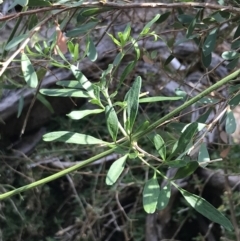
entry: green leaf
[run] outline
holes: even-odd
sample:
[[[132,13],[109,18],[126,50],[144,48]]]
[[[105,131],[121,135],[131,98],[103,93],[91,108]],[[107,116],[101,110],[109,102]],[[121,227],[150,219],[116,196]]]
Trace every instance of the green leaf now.
[[[159,194],[160,194],[160,187],[156,178],[156,176],[155,176],[151,179],[150,179],[145,183],[143,191],[143,204],[144,210],[148,213],[154,213],[157,207]]]
[[[68,97],[74,97],[89,98],[89,96],[87,92],[82,90],[70,89],[41,89],[40,92],[42,94],[50,96]]]
[[[46,97],[38,93],[37,95],[37,99],[46,107],[47,107],[47,108],[53,115],[54,111],[52,107],[51,104],[46,98],[44,98]]]
[[[168,205],[171,195],[171,184],[169,183],[167,183],[166,186],[163,187],[163,189],[161,189],[158,197],[157,208],[158,210],[162,210]]]
[[[240,90],[240,84],[235,84],[231,86],[229,86],[228,91],[229,94],[231,94],[235,93]]]
[[[239,59],[237,58],[235,59],[234,59],[231,61],[226,65],[226,68],[230,70],[234,69],[237,65],[239,61]]]
[[[95,46],[91,37],[89,37],[89,48],[87,54],[88,58],[93,62],[96,61],[98,56]]]
[[[96,99],[95,93],[94,92],[94,88],[92,84],[82,73],[76,66],[72,65],[71,66],[70,65],[71,69],[71,70],[76,78],[82,86],[88,93],[88,94],[91,98]]]
[[[192,20],[192,21],[189,26],[186,33],[186,36],[189,40],[192,36],[192,34],[193,32],[197,21],[198,15]]]
[[[18,5],[18,4],[22,6],[26,6],[28,4],[28,0],[16,0],[13,2],[12,3],[7,9],[7,11],[11,10],[12,9],[17,5]]]
[[[108,80],[111,79],[111,74],[114,66],[112,65],[114,64],[109,64],[107,69],[103,71],[100,79],[100,84],[101,88],[106,89],[104,88],[108,88],[108,84],[106,84],[110,81]]]
[[[120,79],[117,89],[119,89],[123,82],[126,78],[132,71],[136,65],[136,62],[135,61],[131,61],[125,68],[120,78]]]
[[[186,166],[188,162],[185,160],[176,160],[172,161],[169,161],[165,163],[170,167],[178,168]]]
[[[133,45],[134,49],[136,53],[135,62],[137,62],[139,60],[140,56],[140,51],[139,46],[137,40],[136,40],[133,38],[131,38],[131,41]]]
[[[77,61],[79,57],[79,51],[80,53],[79,49],[79,45],[77,42],[74,47],[74,56],[73,61]]]
[[[204,128],[206,127],[206,124],[202,123],[195,122],[197,123],[197,131],[199,132]],[[183,133],[188,126],[192,124],[190,123],[186,125],[185,125],[181,131]]]
[[[19,118],[22,112],[24,105],[24,99],[22,95],[21,94],[18,105],[18,109],[17,118]]]
[[[131,24],[128,23],[123,33],[122,34],[124,44],[127,42],[130,36],[131,30]]]
[[[120,42],[111,34],[107,33],[108,35],[117,46],[122,47]]]
[[[29,0],[28,6],[31,7],[43,7],[52,6],[52,5],[49,1],[41,0],[36,0],[38,1],[34,0]]]
[[[175,94],[180,97],[185,101],[187,98],[187,93],[179,88],[178,88],[175,90]]]
[[[86,33],[97,26],[98,22],[92,21],[94,22],[89,22],[83,25],[80,26],[82,27],[76,28],[71,30],[66,33],[66,37],[77,37],[81,35]]]
[[[113,66],[118,66],[119,65],[121,61],[124,56],[124,53],[120,52],[119,52],[115,58],[113,62]]]
[[[231,47],[231,49],[238,49],[240,46],[240,40],[234,40],[236,41],[232,42]]]
[[[240,35],[240,24],[239,24],[234,34],[233,40],[234,39],[235,39],[239,37]]]
[[[170,54],[166,60],[165,59],[164,66],[166,66],[175,58],[171,53],[171,56]]]
[[[84,118],[86,116],[93,114],[98,114],[103,112],[105,110],[103,109],[94,109],[90,110],[85,110],[77,111],[73,111],[66,115],[70,118],[74,120],[78,120]]]
[[[198,212],[210,220],[221,225],[227,229],[227,230],[232,231],[233,229],[233,227],[230,221],[220,212],[213,206],[204,199],[196,195],[190,193],[183,189],[179,187],[178,188],[179,190],[187,202]]]
[[[229,110],[227,112],[226,120],[226,124],[225,128],[227,133],[229,134],[233,134],[236,130],[237,126],[236,121],[234,116],[233,111]]]
[[[194,19],[194,17],[190,15],[183,14],[179,14],[181,15],[177,15],[179,16],[177,17],[179,22],[181,22],[183,24],[187,24],[187,25],[191,23]]]
[[[61,81],[57,81],[56,84],[57,85],[61,86],[76,89],[74,88],[79,89],[83,89],[81,82],[80,84],[79,81],[75,80],[63,80]]]
[[[28,38],[28,34],[22,34],[24,35],[20,35],[15,37],[9,42],[7,44],[5,47],[5,51],[6,49],[7,51],[13,48],[23,41],[24,40]]]
[[[138,76],[134,82],[132,86],[125,96],[125,100],[127,101],[127,118],[128,124],[127,128],[131,133],[136,117],[138,112],[139,102],[139,98],[141,86],[142,80],[140,76]]]
[[[239,94],[235,96],[229,101],[229,105],[232,107],[234,107],[240,104],[240,94]]]
[[[230,60],[235,59],[240,57],[240,54],[238,52],[234,51],[226,51],[222,53],[222,58],[226,60]]]
[[[140,34],[140,36],[144,36],[144,35],[148,34],[149,31],[152,25],[160,18],[160,14],[157,14],[151,21],[147,23],[143,29]]]
[[[57,141],[67,143],[79,144],[84,145],[104,144],[106,144],[106,142],[105,142],[89,135],[82,134],[66,131],[55,131],[57,132],[52,132],[48,133],[43,136],[43,140],[47,142],[53,141]]]
[[[205,143],[202,143],[200,147],[200,148],[198,156],[198,161],[201,166],[202,167],[206,167],[207,165],[207,163],[205,164],[200,164],[202,163],[211,161],[210,160],[210,159],[208,151]]]
[[[81,15],[85,17],[97,15],[97,14],[105,12],[112,10],[113,9],[108,7],[105,7],[101,8],[94,8],[84,9],[81,13]]]
[[[113,185],[117,180],[121,174],[123,172],[127,157],[128,157],[128,154],[125,155],[114,162],[113,163],[108,171],[106,178],[106,184],[109,185]]]
[[[206,69],[207,68],[210,66],[210,65],[212,61],[212,54],[210,54],[206,56],[202,53],[201,55],[201,59],[202,63]]]
[[[157,135],[154,136],[154,142],[155,148],[159,154],[161,158],[165,161],[166,159],[166,145],[164,141],[161,136],[157,134]]]
[[[28,30],[30,30],[35,27],[38,23],[38,19],[36,14],[32,14],[28,21]]]
[[[183,98],[181,97],[168,97],[162,96],[159,96],[155,97],[151,97],[141,98],[139,99],[139,103],[148,103],[152,102],[165,101],[170,101],[179,100]]]
[[[160,24],[167,20],[168,17],[170,16],[171,12],[166,12],[162,14],[161,14],[159,18],[156,22],[158,24]]]
[[[31,62],[26,54],[23,52],[21,55],[21,66],[24,78],[28,86],[32,88],[36,88],[38,85],[38,80],[37,75],[35,71],[33,66],[32,66]]]
[[[214,28],[209,34],[206,39],[203,45],[203,50],[202,48],[203,54],[205,57],[210,55],[214,50],[215,47],[217,34],[218,28]]]
[[[183,167],[180,167],[177,171],[173,178],[172,178],[173,180],[177,179],[181,179],[191,175],[199,166],[198,162],[196,161],[192,161],[188,163],[187,164],[187,165]]]
[[[209,108],[205,113],[200,116],[199,117],[197,120],[198,123],[205,123],[207,120],[209,116],[213,110],[212,108]]]
[[[105,111],[107,127],[109,132],[111,136],[114,141],[115,142],[116,142],[118,131],[118,118],[116,113],[113,107],[112,106],[110,107],[111,106],[106,106]]]
[[[149,121],[146,121],[144,122],[137,128],[136,133],[140,133],[145,130],[149,127]]]
[[[178,153],[178,152],[182,152],[181,153],[185,151],[189,143],[190,143],[198,128],[198,123],[194,122],[187,126],[187,127],[181,135],[177,143],[176,147],[173,151],[171,155],[171,157]]]

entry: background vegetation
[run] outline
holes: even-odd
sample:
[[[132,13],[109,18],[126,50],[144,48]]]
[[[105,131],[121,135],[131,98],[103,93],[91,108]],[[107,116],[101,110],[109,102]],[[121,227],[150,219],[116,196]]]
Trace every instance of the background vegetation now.
[[[126,1],[106,2],[27,0],[1,2],[2,12],[0,18],[1,29],[0,110],[0,160],[1,164],[0,171],[0,240],[144,240],[148,241],[163,240],[240,240],[239,225],[239,174],[239,129],[238,124],[239,106],[239,57],[240,35],[239,18],[240,10],[238,1],[217,1],[195,2],[184,1],[164,2],[130,2]]]

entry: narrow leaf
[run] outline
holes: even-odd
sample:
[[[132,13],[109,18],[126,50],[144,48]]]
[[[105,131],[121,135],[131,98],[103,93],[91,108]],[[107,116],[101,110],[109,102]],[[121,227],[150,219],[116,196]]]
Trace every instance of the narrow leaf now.
[[[186,36],[188,39],[191,38],[193,32],[197,21],[197,17],[195,17],[190,24],[187,30],[186,35]]]
[[[127,93],[125,97],[125,98],[127,101],[127,114],[128,126],[128,130],[131,132],[132,129],[138,112],[139,102],[139,98],[141,86],[142,80],[140,76],[138,76],[130,89]]]
[[[87,92],[82,90],[70,89],[41,89],[40,92],[42,94],[50,96],[68,97],[74,97],[89,98],[89,96]]]
[[[96,48],[91,37],[89,37],[89,47],[87,55],[89,59],[93,62],[97,60],[98,55],[96,49]]]
[[[47,107],[48,110],[53,114],[54,113],[54,109],[52,108],[51,103],[45,98],[46,97],[38,93],[37,95],[37,99],[46,107]]]
[[[5,51],[6,49],[7,51],[11,49],[16,46],[24,40],[28,38],[28,34],[22,34],[24,35],[20,35],[15,37],[9,42],[7,44],[5,47]]]
[[[22,95],[21,94],[18,105],[18,109],[17,118],[19,118],[22,112],[24,105],[24,99]]]
[[[184,160],[176,160],[172,161],[169,161],[165,163],[170,167],[178,168],[186,166],[188,162]]]
[[[170,101],[179,100],[183,98],[181,97],[168,97],[162,96],[159,96],[155,97],[151,97],[141,98],[139,99],[139,103],[148,103],[152,102],[165,101]]]
[[[121,61],[124,56],[124,53],[121,52],[117,54],[113,62],[113,66],[118,66],[119,65]]]
[[[206,167],[207,165],[207,163],[206,164],[202,164],[202,163],[207,162],[209,162],[210,160],[209,154],[205,143],[202,143],[200,147],[200,148],[198,156],[198,161],[201,166],[202,167]]]
[[[203,52],[204,56],[208,56],[209,55],[213,52],[215,47],[217,34],[218,28],[216,28],[212,30],[207,37],[203,45]]]
[[[122,35],[123,36],[123,40],[125,44],[128,40],[130,36],[131,30],[131,25],[128,23]]]
[[[232,107],[234,107],[240,104],[240,94],[237,95],[230,100],[229,105]]]
[[[114,141],[115,142],[116,142],[118,131],[118,118],[116,113],[113,107],[112,106],[110,107],[111,106],[106,106],[105,111],[107,127],[109,132],[111,136]]]
[[[183,189],[179,187],[178,188],[179,190],[187,202],[198,212],[210,220],[221,225],[228,230],[231,231],[233,230],[233,227],[230,221],[220,212],[213,206],[204,199],[196,195],[190,193]]]
[[[238,64],[239,60],[238,58],[231,60],[226,66],[227,69],[231,70],[235,68]]]
[[[79,144],[85,145],[96,144],[105,144],[106,142],[96,138],[89,135],[82,134],[66,131],[58,131],[54,132],[48,133],[43,136],[43,140],[48,142],[51,141],[56,141],[68,143]]]
[[[23,52],[21,55],[21,66],[24,78],[28,86],[32,88],[36,88],[38,84],[38,80],[37,75],[32,64],[27,55]]]
[[[175,58],[171,53],[171,56],[170,54],[166,60],[165,59],[164,66],[166,66]]]
[[[108,171],[106,178],[106,184],[109,185],[113,185],[117,180],[121,174],[124,169],[125,163],[128,156],[127,154],[125,155],[114,162],[113,163]]]
[[[194,122],[195,123],[192,123],[188,126],[187,127],[181,135],[174,150],[173,151],[171,157],[179,152],[184,152],[188,145],[191,141],[198,128],[198,123]]]
[[[44,7],[51,6],[53,5],[48,1],[44,0],[36,0],[38,1],[34,0],[29,0],[28,5],[28,7],[42,7],[46,6]]]
[[[143,204],[144,210],[148,213],[154,213],[157,207],[159,194],[160,194],[160,187],[156,178],[157,177],[152,177],[154,178],[150,179],[145,183],[143,191]]]
[[[95,27],[97,27],[95,26],[99,23],[97,22],[89,22],[83,25],[81,25],[81,27],[73,29],[67,32],[66,35],[68,37],[77,37],[81,35],[86,33]]]
[[[85,110],[77,111],[73,111],[66,115],[70,118],[74,120],[78,120],[84,118],[84,117],[89,115],[102,113],[105,110],[103,109],[94,109],[90,110]]]
[[[225,128],[227,133],[229,134],[233,134],[236,130],[237,126],[236,121],[234,116],[233,111],[229,110],[230,111],[227,111],[226,123],[226,127]]]
[[[141,36],[148,34],[149,31],[152,25],[160,18],[160,14],[157,14],[151,21],[147,23],[141,32],[140,35],[143,35]]]
[[[139,133],[145,130],[149,127],[149,121],[146,121],[143,123],[137,128],[136,133]]]
[[[57,85],[70,88],[83,89],[82,85],[78,82],[80,81],[74,80],[64,80],[60,81],[57,81],[56,84]]]
[[[158,197],[157,208],[158,210],[162,210],[168,205],[171,195],[171,185],[170,183],[166,183],[168,184],[162,188],[164,189],[161,189]]]
[[[165,161],[166,159],[166,145],[164,141],[161,136],[157,134],[157,135],[154,136],[154,143],[155,147],[161,158]]]
[[[82,16],[86,17],[91,16],[91,17],[97,14],[112,10],[112,8],[106,8],[108,7],[104,8],[106,7],[102,8],[94,8],[84,9],[81,13]]]
[[[166,12],[162,14],[161,14],[159,18],[156,22],[158,24],[160,24],[167,20],[168,17],[170,16],[171,12]]]
[[[134,68],[136,64],[136,63],[137,62],[133,61],[129,63],[125,68],[120,78],[120,79],[117,89],[120,88],[120,87],[126,78],[132,71]]]
[[[187,165],[183,167],[180,167],[177,171],[173,178],[172,178],[173,180],[177,179],[181,179],[191,175],[199,166],[198,162],[197,161],[193,161],[188,163],[187,164]]]
[[[88,93],[88,94],[91,98],[95,99],[96,97],[94,93],[94,88],[92,84],[82,73],[76,66],[72,65],[71,64],[71,69],[74,75],[79,82],[82,86]]]
[[[201,59],[202,63],[206,69],[207,68],[210,66],[210,65],[212,61],[212,54],[210,54],[206,56],[202,53],[201,55]]]

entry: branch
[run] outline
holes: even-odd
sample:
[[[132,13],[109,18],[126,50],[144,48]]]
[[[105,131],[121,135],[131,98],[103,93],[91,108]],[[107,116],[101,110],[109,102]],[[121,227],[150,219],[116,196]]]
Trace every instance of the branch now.
[[[121,4],[110,2],[105,3],[99,2],[86,2],[79,6],[70,7],[63,5],[53,5],[50,7],[41,8],[19,13],[11,14],[0,18],[0,22],[3,21],[16,18],[22,16],[30,15],[36,13],[45,12],[60,9],[67,11],[72,9],[81,8],[85,8],[100,7],[98,8],[108,7],[119,10],[122,9],[126,9],[147,8],[155,8],[166,9],[171,8],[169,9],[180,8],[194,8],[198,7],[201,8],[205,8],[214,10],[227,11],[233,13],[240,14],[240,8],[229,6],[224,6],[216,4],[202,3],[191,2],[181,3],[135,3]]]

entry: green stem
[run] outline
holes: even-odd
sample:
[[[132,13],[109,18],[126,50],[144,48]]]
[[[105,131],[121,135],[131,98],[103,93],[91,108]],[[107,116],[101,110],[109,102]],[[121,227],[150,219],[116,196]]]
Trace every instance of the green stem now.
[[[134,139],[138,139],[144,136],[153,130],[166,121],[170,119],[179,113],[183,110],[196,102],[205,96],[216,90],[222,86],[223,85],[236,78],[240,74],[240,70],[237,70],[231,74],[216,83],[198,95],[194,97],[162,118],[151,125],[145,130],[141,133],[138,133],[134,135]],[[54,180],[67,174],[77,170],[83,167],[92,163],[97,160],[106,156],[114,152],[117,148],[117,146],[116,146],[111,149],[97,155],[82,162],[64,170],[52,175],[48,177],[27,185],[21,187],[14,190],[0,195],[0,200],[7,198],[14,195],[22,192],[36,187],[42,185],[46,183]],[[128,142],[130,141],[124,141],[122,145],[130,143]],[[161,175],[163,175],[164,174],[157,172]],[[147,164],[146,161],[145,164]]]
[[[35,182],[21,187],[11,191],[5,193],[0,195],[0,200],[11,197],[12,196],[31,189],[36,187],[47,183],[61,177],[77,170],[83,167],[92,163],[97,160],[106,156],[114,152],[117,147],[111,149],[97,155],[82,162],[57,173],[47,177]]]
[[[152,124],[145,130],[144,130],[140,133],[135,134],[133,137],[133,139],[137,140],[149,133],[155,129],[160,125],[169,120],[179,113],[183,110],[195,103],[207,95],[216,90],[225,84],[232,80],[236,78],[240,75],[240,70],[236,70],[236,71],[222,79],[202,92],[196,96],[192,98],[188,101],[160,119]]]

